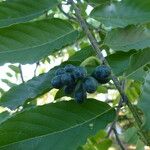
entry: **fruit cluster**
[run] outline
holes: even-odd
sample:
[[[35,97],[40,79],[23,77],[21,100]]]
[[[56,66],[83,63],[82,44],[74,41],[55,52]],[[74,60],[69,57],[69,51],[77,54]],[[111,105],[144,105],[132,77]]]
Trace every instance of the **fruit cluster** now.
[[[91,75],[89,75],[87,74],[87,70],[83,67],[79,66],[77,67],[70,64],[69,64],[64,67],[65,68],[60,68],[56,70],[55,75],[51,82],[52,86],[57,89],[60,89],[64,87],[64,92],[66,95],[73,94],[74,99],[79,103],[82,103],[87,97],[87,93],[93,93],[95,92],[97,88],[99,83],[102,84],[108,83],[110,79],[111,72],[110,68],[104,65],[96,67]]]

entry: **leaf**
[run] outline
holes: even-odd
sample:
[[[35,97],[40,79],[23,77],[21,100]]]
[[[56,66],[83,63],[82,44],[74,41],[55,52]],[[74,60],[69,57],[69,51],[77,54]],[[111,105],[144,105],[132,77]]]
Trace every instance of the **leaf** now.
[[[149,110],[150,103],[149,99],[150,95],[150,72],[149,72],[146,77],[145,80],[145,82],[142,88],[142,92],[139,103],[138,104],[139,108],[143,111],[144,115],[144,119],[143,128],[146,130],[150,130],[150,111],[149,113],[150,108]]]
[[[72,150],[77,149],[78,146],[85,143],[88,136],[95,134],[101,129],[104,129],[115,117],[115,111],[107,104],[103,102],[98,101],[90,99],[84,103],[80,105],[72,101],[65,101],[46,105],[27,110],[18,114],[4,122],[0,126],[0,150],[8,150],[17,149],[22,150],[26,149],[35,150],[35,149],[40,150],[42,149],[47,150],[53,149],[57,150],[61,149],[62,150]]]
[[[7,92],[5,92],[2,96],[0,100],[0,105],[4,107],[7,107],[11,109],[16,109],[18,106],[23,105],[26,100],[34,99],[39,96],[47,92],[52,89],[51,83],[50,82],[54,75],[54,70],[56,69],[52,69],[51,71],[45,74],[43,74],[28,81],[12,88]]]
[[[0,28],[6,26],[7,26],[18,23],[28,21],[39,16],[44,13],[58,4],[58,0],[28,0],[30,1],[22,0],[8,0],[0,3]]]
[[[52,77],[53,79],[54,73],[55,71],[58,67],[56,67],[52,69],[47,73],[43,74],[37,77],[35,77],[28,81],[12,88],[7,92],[3,94],[0,100],[0,105],[4,107],[7,107],[11,109],[15,109],[19,106],[23,105],[25,101],[29,101],[38,97],[39,96],[44,94],[52,89],[51,82]],[[71,64],[76,65],[80,65],[81,62],[85,59],[93,54],[91,48],[92,47],[85,47],[85,48],[77,52],[72,56],[70,57],[68,61],[65,62],[59,66],[60,67],[64,66],[63,65],[71,63]]]
[[[7,120],[10,115],[11,114],[7,111],[3,111],[5,112],[1,112],[0,115],[0,124],[6,120]]]
[[[123,75],[123,74],[127,69],[129,63],[130,57],[134,52],[134,51],[127,52],[123,52],[119,51],[120,52],[117,52],[113,54],[107,56],[106,58],[108,62],[110,65],[110,66],[115,74],[116,75],[118,76]]]
[[[128,75],[135,73],[138,69],[142,68],[147,64],[150,62],[150,56],[149,58],[150,54],[150,48],[149,48],[142,50],[136,53],[131,56],[128,69],[126,73],[126,76],[130,76]]]
[[[133,0],[135,1],[127,0],[121,0],[123,1],[118,1],[111,3],[112,4],[106,3],[107,4],[97,6],[91,13],[91,17],[92,17],[97,20],[104,24],[105,26],[115,28],[120,27],[124,27],[128,25],[135,24],[141,24],[148,23],[150,20],[150,1],[148,0],[140,1],[142,0]]]
[[[148,28],[141,26],[131,26],[123,29],[117,28],[119,29],[114,29],[107,33],[106,38],[105,37],[104,43],[115,51],[124,51],[126,52],[132,49],[139,50],[139,49],[143,49],[149,47],[150,47],[150,28]]]
[[[111,145],[112,145],[112,141],[110,139],[106,138],[107,136],[107,135],[106,131],[102,130],[100,130],[96,135],[91,137],[87,140],[86,144],[82,146],[81,150],[94,150],[92,149],[101,150],[108,150]]]
[[[0,29],[0,42],[1,40],[0,47],[0,65],[10,62],[10,63],[14,63],[18,62],[24,64],[29,63],[33,63],[59,50],[65,46],[66,46],[75,42],[78,36],[78,32],[74,30],[72,26],[66,21],[59,19],[46,19],[48,20],[43,20],[34,22],[19,24],[4,28]]]
[[[110,0],[100,0],[102,1],[98,0],[84,0],[91,4],[97,5],[102,4],[108,2],[110,2]]]

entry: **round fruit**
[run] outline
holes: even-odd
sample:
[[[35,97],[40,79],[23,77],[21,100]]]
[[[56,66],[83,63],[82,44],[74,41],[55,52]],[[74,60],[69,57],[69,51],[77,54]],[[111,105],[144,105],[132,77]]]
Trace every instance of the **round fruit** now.
[[[82,79],[86,77],[87,73],[86,69],[83,67],[78,67],[74,70],[73,75],[75,80]]]
[[[66,73],[64,74],[62,74],[61,77],[61,81],[63,85],[69,85],[74,84],[74,80],[72,76],[70,75],[72,74]]]
[[[73,72],[74,71],[76,67],[71,64],[69,64],[65,66],[64,69],[66,72]]]
[[[102,82],[107,83],[109,80],[108,79],[111,74],[111,71],[109,67],[104,65],[96,67],[93,73],[93,77],[97,79],[99,83],[104,83]]]
[[[83,85],[85,89],[88,93],[94,93],[96,90],[98,86],[98,83],[96,79],[92,77],[88,77],[84,80]]]
[[[76,102],[79,103],[83,103],[87,97],[87,95],[82,83],[79,83],[76,87],[75,89],[74,96]]]
[[[76,84],[75,86],[75,84],[70,84],[72,85],[65,86],[64,91],[65,94],[68,95],[73,93],[75,89]]]
[[[61,80],[61,75],[57,75],[59,76],[55,76],[51,81],[52,86],[57,89],[59,89],[63,86]]]
[[[64,68],[60,68],[56,70],[55,75],[57,76],[58,75],[62,75],[62,74],[66,73]]]

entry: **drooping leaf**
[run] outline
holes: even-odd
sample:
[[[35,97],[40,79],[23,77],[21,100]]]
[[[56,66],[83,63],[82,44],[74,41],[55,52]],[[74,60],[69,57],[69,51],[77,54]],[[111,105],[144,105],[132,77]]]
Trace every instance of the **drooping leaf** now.
[[[149,108],[150,104],[150,99],[149,101],[150,95],[150,72],[149,72],[146,77],[145,82],[142,88],[142,92],[140,100],[138,104],[139,108],[143,111],[144,115],[144,120],[143,127],[145,130],[149,130],[150,132],[150,114],[149,110],[150,110]]]
[[[47,73],[43,74],[37,77],[35,77],[25,83],[23,83],[10,89],[9,91],[3,94],[0,100],[0,105],[11,109],[15,109],[19,106],[24,104],[25,101],[28,101],[34,99],[39,96],[44,94],[52,89],[51,83],[51,79],[54,77],[54,73],[55,71],[58,67],[56,67],[52,69]],[[70,63],[74,65],[80,65],[81,62],[88,57],[89,57],[93,54],[92,51],[91,47],[85,47],[85,48],[77,52],[72,56],[70,57],[68,61],[65,62],[59,66],[60,67],[66,64]]]
[[[104,43],[115,51],[124,51],[126,52],[132,49],[139,50],[139,49],[143,49],[149,47],[150,47],[150,28],[141,26],[131,26],[123,29],[119,28],[118,29],[114,29],[109,32],[108,33],[105,39]]]
[[[104,129],[115,117],[115,111],[107,104],[103,102],[98,101],[90,99],[84,103],[80,105],[72,101],[65,101],[46,105],[27,110],[16,115],[7,120],[0,125],[0,150],[8,150],[17,149],[22,150],[26,149],[35,150],[35,149],[40,150],[42,149],[47,150],[53,149],[57,150],[61,149],[62,150],[72,150],[77,149],[78,146],[85,143],[88,136],[95,134],[101,129]]]
[[[127,52],[123,52],[119,51],[120,52],[117,52],[113,54],[107,56],[106,58],[110,65],[110,66],[115,74],[116,75],[118,76],[123,75],[123,74],[127,69],[129,63],[130,57],[134,52],[134,51]]]
[[[128,69],[126,73],[127,76],[134,73],[139,69],[144,67],[144,66],[150,62],[150,48],[148,48],[143,50],[142,50],[136,53],[131,56]]]
[[[117,1],[110,4],[111,3],[107,3],[103,5],[100,5],[94,9],[91,13],[91,16],[95,19],[99,21],[105,25],[105,26],[114,28],[119,27],[124,27],[128,25],[135,24],[142,24],[146,23],[150,21],[150,1],[148,0],[132,0],[134,1],[128,0],[123,0],[121,1]]]
[[[0,3],[0,28],[6,26],[7,26],[21,22],[29,21],[30,20],[38,16],[39,16],[44,13],[58,4],[58,0],[24,0],[8,0]]]
[[[33,63],[59,50],[63,47],[73,43],[74,42],[75,42],[78,36],[78,32],[74,30],[72,26],[66,21],[59,19],[46,19],[48,20],[43,20],[34,22],[26,23],[19,24],[4,28],[0,29],[0,42],[1,40],[0,47],[0,65],[10,62],[10,63],[14,63],[18,62],[24,64],[29,63]]]

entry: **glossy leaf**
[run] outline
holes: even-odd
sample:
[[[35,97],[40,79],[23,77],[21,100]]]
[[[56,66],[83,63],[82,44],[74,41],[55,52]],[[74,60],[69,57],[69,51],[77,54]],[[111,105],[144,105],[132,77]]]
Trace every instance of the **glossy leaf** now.
[[[57,150],[61,149],[62,150],[72,150],[77,149],[78,146],[85,143],[88,136],[95,134],[101,129],[104,129],[115,117],[115,111],[107,104],[103,102],[98,101],[91,99],[82,104],[78,104],[74,101],[65,101],[46,105],[27,110],[18,114],[4,122],[0,126],[0,150],[8,150],[17,149],[21,150],[28,149],[33,150],[37,149],[38,150],[42,149],[47,150],[53,149]]]
[[[104,43],[115,51],[124,51],[126,52],[132,49],[137,49],[135,50],[143,49],[149,47],[150,47],[150,28],[146,27],[138,26],[132,26],[122,29],[120,28],[109,31],[105,39]]]
[[[72,26],[66,21],[59,19],[46,19],[48,20],[43,20],[34,22],[26,23],[19,24],[4,28],[0,29],[0,65],[10,62],[10,63],[14,63],[18,62],[24,64],[29,63],[33,63],[59,50],[63,47],[73,43],[74,42],[75,42],[78,36],[78,32],[74,30]]]
[[[140,100],[138,104],[139,108],[143,111],[144,115],[144,119],[143,128],[146,130],[150,130],[150,114],[149,110],[150,110],[149,108],[150,104],[149,97],[150,99],[150,73],[148,73],[146,77],[145,82],[142,88],[142,92]]]
[[[126,75],[129,75],[135,73],[138,69],[142,68],[147,64],[150,62],[150,48],[146,49],[145,49],[138,52],[131,56],[128,69],[126,73]]]
[[[124,27],[128,25],[135,24],[142,24],[146,23],[150,21],[150,1],[148,0],[132,0],[134,1],[128,0],[123,0],[121,1],[117,1],[110,4],[111,3],[107,3],[103,5],[100,5],[93,10],[91,14],[92,17],[97,20],[104,24],[105,26],[110,27],[116,28],[117,27]]]
[[[7,26],[18,23],[28,21],[39,16],[44,13],[58,4],[58,0],[24,0],[8,0],[0,3],[0,28],[6,26]]]

